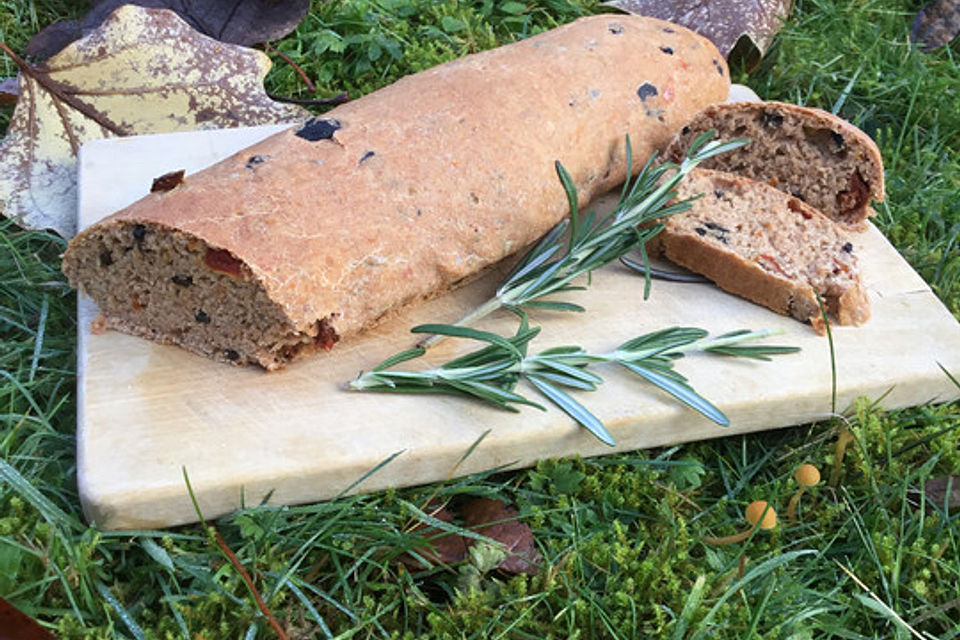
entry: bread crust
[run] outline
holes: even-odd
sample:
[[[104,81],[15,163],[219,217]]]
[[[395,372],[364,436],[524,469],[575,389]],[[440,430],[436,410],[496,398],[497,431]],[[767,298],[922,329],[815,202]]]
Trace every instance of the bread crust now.
[[[768,184],[806,201],[849,230],[863,230],[868,217],[876,214],[870,206],[871,199],[878,202],[885,200],[885,187],[882,157],[876,144],[866,133],[840,117],[821,109],[774,101],[758,102],[738,102],[710,105],[694,116],[677,134],[665,150],[664,156],[677,161],[682,158],[693,139],[701,132],[714,129],[724,138],[751,137],[751,143],[738,150],[704,163],[702,167],[737,173]],[[775,148],[779,139],[790,139],[780,150]],[[821,185],[831,185],[826,193],[816,192]]]
[[[817,296],[821,298],[827,311],[842,325],[861,325],[870,318],[869,299],[860,279],[853,245],[841,227],[812,207],[767,185],[741,176],[713,170],[695,169],[677,191],[682,199],[704,194],[692,203],[691,210],[669,217],[659,238],[663,254],[676,263],[709,278],[724,290],[811,325],[821,334],[825,331]]]
[[[704,105],[725,99],[730,84],[725,62],[709,41],[672,23],[629,15],[604,15],[586,18],[528,39],[426,70],[274,136],[184,180],[170,191],[153,193],[82,232],[70,243],[62,266],[72,285],[91,294],[116,328],[202,351],[181,341],[176,331],[158,331],[149,316],[113,309],[95,284],[110,273],[93,259],[103,236],[120,225],[140,225],[155,234],[182,233],[242,264],[245,276],[262,288],[296,332],[315,333],[321,321],[339,337],[358,332],[391,309],[449,288],[535,240],[567,213],[566,197],[554,170],[556,159],[571,173],[583,203],[623,181],[626,173],[624,135],[631,135],[637,167],[650,153],[665,146],[676,130]]]
[[[811,286],[772,275],[755,263],[732,255],[727,251],[686,234],[663,233],[662,246],[665,254],[671,261],[707,277],[723,290],[747,299],[784,315],[790,316],[803,322],[808,322],[819,313],[815,295]]]

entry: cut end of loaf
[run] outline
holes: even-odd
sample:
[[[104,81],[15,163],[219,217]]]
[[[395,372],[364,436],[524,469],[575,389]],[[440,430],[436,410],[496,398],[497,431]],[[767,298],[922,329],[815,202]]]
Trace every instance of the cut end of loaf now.
[[[78,236],[64,257],[63,269],[71,284],[90,296],[101,309],[106,327],[166,344],[174,344],[209,358],[236,365],[256,364],[268,370],[278,369],[297,356],[320,349],[329,349],[340,339],[332,324],[335,316],[320,318],[308,326],[294,326],[281,307],[272,300],[249,266],[225,249],[214,247],[191,235],[155,224],[123,221],[98,227]]]
[[[685,180],[679,191],[680,197],[687,198],[702,194],[689,211],[668,218],[661,240],[666,257],[687,268],[707,276],[725,290],[811,325],[819,332],[824,331],[818,297],[838,324],[860,325],[869,319],[869,300],[863,287],[854,246],[840,227],[808,205],[765,184],[721,172],[697,169]]]
[[[714,105],[703,110],[681,130],[665,151],[665,157],[676,160],[682,158],[691,142],[703,131],[717,130],[724,139],[747,137],[751,143],[740,149],[713,158],[702,164],[704,168],[726,171],[764,182],[809,204],[848,229],[863,229],[866,219],[875,213],[870,206],[871,199],[881,201],[885,198],[884,177],[879,150],[868,136],[848,122],[825,111],[777,102],[751,102]]]

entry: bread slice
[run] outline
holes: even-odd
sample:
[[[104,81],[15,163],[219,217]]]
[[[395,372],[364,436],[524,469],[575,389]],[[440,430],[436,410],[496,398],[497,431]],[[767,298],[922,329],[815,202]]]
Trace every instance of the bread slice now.
[[[184,348],[221,361],[276,369],[297,356],[333,346],[338,340],[369,327],[389,311],[451,288],[532,242],[568,214],[568,202],[553,165],[559,159],[571,174],[582,202],[623,182],[626,176],[625,134],[632,138],[636,159],[663,148],[695,111],[728,95],[729,77],[723,58],[706,38],[670,23],[631,15],[605,15],[586,18],[518,42],[426,70],[271,137],[195,175],[162,181],[164,187],[80,233],[69,245],[62,264],[71,284],[91,296],[105,316],[106,326]]]
[[[711,279],[722,289],[804,322],[810,322],[819,333],[824,329],[817,298],[821,297],[828,312],[842,325],[859,325],[870,319],[869,300],[862,283],[854,244],[840,226],[805,203],[766,184],[725,172],[697,169],[684,180],[678,191],[680,198],[690,198],[701,194],[690,210],[667,218],[660,239],[662,252],[670,260]]]
[[[684,126],[664,152],[664,156],[679,162],[695,137],[706,130],[716,130],[723,139],[746,137],[752,141],[743,148],[711,159],[702,167],[736,173],[773,186],[813,206],[837,222],[852,230],[862,229],[868,216],[875,215],[869,201],[882,201],[885,197],[884,175],[880,152],[871,138],[852,124],[826,111],[780,102],[736,102],[708,106]]]

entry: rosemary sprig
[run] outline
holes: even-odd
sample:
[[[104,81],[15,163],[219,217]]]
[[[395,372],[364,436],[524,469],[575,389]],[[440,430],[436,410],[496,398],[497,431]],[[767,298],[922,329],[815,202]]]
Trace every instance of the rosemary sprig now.
[[[695,352],[769,360],[771,355],[797,352],[797,347],[741,344],[771,335],[770,331],[737,331],[710,338],[704,329],[675,327],[646,334],[627,341],[608,353],[591,354],[578,346],[553,347],[534,355],[527,355],[528,344],[541,330],[537,327],[530,327],[524,314],[520,314],[521,322],[515,335],[507,338],[492,333],[455,325],[431,324],[414,327],[413,332],[459,337],[485,343],[484,347],[434,368],[422,371],[389,370],[398,364],[422,356],[426,350],[420,347],[399,353],[385,360],[371,371],[362,373],[347,386],[352,390],[406,393],[441,393],[473,398],[512,411],[517,411],[517,405],[531,406],[544,410],[543,406],[518,393],[515,388],[522,377],[545,397],[606,444],[613,446],[615,441],[599,419],[563,389],[594,391],[603,380],[587,368],[600,364],[615,362],[721,426],[729,426],[729,420],[721,411],[692,388],[685,377],[674,369],[674,362],[688,352]]]
[[[569,216],[551,229],[517,264],[492,297],[456,322],[454,326],[467,326],[501,307],[515,311],[532,308],[582,312],[584,308],[571,302],[541,299],[552,294],[585,288],[571,284],[574,280],[625,255],[637,248],[641,248],[664,227],[655,221],[690,208],[690,200],[675,201],[677,187],[683,178],[700,163],[709,158],[745,145],[749,140],[741,139],[724,142],[712,139],[714,132],[704,132],[693,142],[685,159],[678,165],[670,161],[656,165],[656,152],[651,156],[633,181],[626,180],[616,206],[608,214],[599,217],[592,212],[580,217],[577,190],[570,175],[559,161],[554,164],[568,200]],[[632,148],[629,134],[626,138],[626,162],[628,169],[633,167]],[[421,341],[418,346],[428,347],[441,339],[441,334],[434,334]],[[646,296],[650,285],[648,277],[645,292]]]

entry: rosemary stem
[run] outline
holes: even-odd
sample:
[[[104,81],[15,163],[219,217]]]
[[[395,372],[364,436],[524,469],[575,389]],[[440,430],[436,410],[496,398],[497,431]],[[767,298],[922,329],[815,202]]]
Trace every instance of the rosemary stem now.
[[[460,327],[454,330],[447,325],[423,325],[418,330],[476,340],[487,344],[479,349],[450,361],[441,366],[419,371],[392,370],[392,366],[424,355],[422,348],[404,351],[385,360],[371,371],[363,372],[346,385],[348,389],[409,393],[444,393],[475,398],[505,409],[515,410],[521,405],[546,409],[516,390],[517,383],[523,379],[549,401],[606,444],[613,445],[615,441],[599,419],[563,388],[594,392],[604,380],[591,370],[593,365],[616,363],[668,394],[684,405],[723,427],[731,424],[723,412],[692,388],[683,375],[673,369],[673,361],[689,351],[698,351],[726,357],[737,356],[766,360],[768,355],[790,353],[799,349],[782,346],[735,346],[740,343],[770,336],[780,331],[735,331],[711,338],[705,330],[693,327],[673,327],[639,336],[621,344],[619,348],[606,353],[594,354],[577,345],[558,346],[546,349],[535,355],[527,355],[528,344],[540,331],[529,326],[521,314],[521,324],[515,335],[507,339],[489,332]],[[500,297],[492,301],[511,308],[518,299],[509,295],[505,304]],[[487,312],[497,306],[488,303]]]
[[[783,333],[781,330],[759,330],[715,337],[706,337],[686,344],[665,346],[640,350],[618,350],[606,353],[594,354],[582,351],[573,353],[550,356],[555,360],[570,366],[586,366],[593,364],[616,362],[638,362],[662,353],[673,354],[702,351],[759,339]],[[473,374],[490,368],[484,367],[440,368],[430,369],[416,373],[408,372],[390,372],[394,377],[424,380],[435,379],[448,380],[469,379]],[[524,375],[538,372],[549,367],[542,364],[543,355],[529,355],[514,364],[498,371],[503,374],[517,373]],[[381,381],[374,372],[365,372],[347,385],[352,389],[359,390],[380,385]],[[463,319],[459,324],[476,319],[469,317],[481,311],[486,315],[500,306],[498,299],[492,299]],[[435,334],[428,337],[435,343],[445,336]]]

